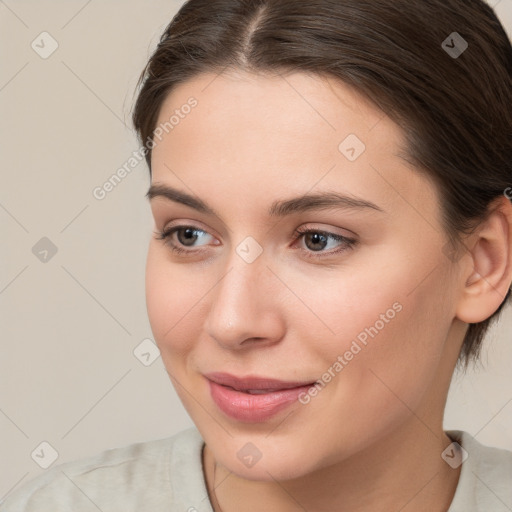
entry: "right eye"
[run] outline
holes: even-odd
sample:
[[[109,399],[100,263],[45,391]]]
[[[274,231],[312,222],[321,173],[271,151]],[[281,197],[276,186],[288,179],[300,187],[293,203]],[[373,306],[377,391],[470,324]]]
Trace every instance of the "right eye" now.
[[[197,241],[197,240],[206,236],[211,236],[205,231],[194,226],[186,225],[179,225],[155,232],[156,239],[165,241],[164,242],[173,252],[181,254],[189,252],[190,254],[197,251],[184,249],[184,247],[192,247],[192,244]],[[172,236],[176,233],[176,237]],[[177,244],[175,239],[177,239]]]

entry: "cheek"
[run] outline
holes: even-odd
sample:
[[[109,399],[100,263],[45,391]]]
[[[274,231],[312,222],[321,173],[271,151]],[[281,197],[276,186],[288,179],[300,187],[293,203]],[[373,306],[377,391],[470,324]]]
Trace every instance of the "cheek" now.
[[[334,374],[338,383],[331,388],[339,396],[335,403],[352,404],[351,397],[357,397],[356,403],[375,404],[377,408],[392,401],[399,407],[403,407],[393,394],[398,396],[412,408],[417,406],[426,389],[431,385],[443,353],[445,340],[453,317],[450,304],[448,276],[444,275],[441,267],[436,268],[435,262],[417,260],[399,265],[374,264],[365,266],[365,272],[352,271],[334,275],[332,279],[315,280],[325,286],[314,288],[312,279],[295,279],[297,295],[308,298],[306,303],[315,315],[307,315],[309,322],[297,318],[297,322],[303,322],[303,331],[308,333],[307,338],[316,341],[309,346],[314,352],[314,360],[323,362],[325,381]],[[421,279],[431,271],[428,279]]]
[[[156,341],[159,346],[164,335],[169,326],[165,319],[168,318],[169,304],[170,300],[172,300],[173,294],[169,294],[168,281],[169,268],[164,262],[159,254],[159,250],[155,247],[155,242],[151,240],[148,252],[146,263],[146,275],[145,279],[146,297],[146,303],[149,321]]]
[[[181,266],[170,262],[168,253],[158,245],[156,241],[151,241],[148,252],[146,266],[146,303],[149,320],[155,340],[162,353],[162,357],[165,363],[167,353],[171,351],[185,351],[197,334],[193,329],[201,324],[193,321],[201,307],[201,300],[206,291],[204,280],[191,272],[184,272]]]
[[[389,275],[382,277],[381,269],[374,263],[358,269],[350,264],[329,270],[324,268],[311,268],[306,272],[298,272],[294,269],[281,268],[279,274],[292,293],[288,292],[291,301],[283,313],[299,333],[308,333],[300,339],[316,340],[309,347],[325,356],[321,358],[326,360],[326,356],[331,358],[349,349],[352,341],[358,338],[362,343],[377,331],[380,338],[392,323],[397,323],[404,295],[402,291],[404,284],[400,282],[400,276],[396,279]]]
[[[402,271],[411,271],[380,279],[378,286],[373,285],[370,292],[368,275],[361,279],[343,280],[346,286],[328,288],[332,300],[319,299],[323,305],[323,317],[338,334],[316,339],[314,359],[323,362],[321,381],[325,383],[316,396],[304,401],[304,407],[311,407],[316,427],[324,431],[325,436],[317,441],[311,450],[331,454],[333,464],[340,453],[348,453],[392,431],[421,407],[422,401],[434,384],[444,347],[444,341],[450,325],[449,298],[443,303],[441,291],[447,283],[445,276],[435,272],[419,286],[408,276],[426,275],[401,267]],[[313,328],[308,331],[313,339]]]

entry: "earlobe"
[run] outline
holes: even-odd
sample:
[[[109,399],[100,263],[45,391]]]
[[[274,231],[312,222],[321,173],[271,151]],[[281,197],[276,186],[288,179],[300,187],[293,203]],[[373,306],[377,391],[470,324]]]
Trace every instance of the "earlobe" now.
[[[512,204],[506,197],[502,196],[493,201],[489,208],[489,214],[465,244],[469,251],[460,262],[463,267],[461,277],[462,287],[456,314],[457,318],[467,323],[479,323],[489,318],[498,308],[505,298],[512,281]]]

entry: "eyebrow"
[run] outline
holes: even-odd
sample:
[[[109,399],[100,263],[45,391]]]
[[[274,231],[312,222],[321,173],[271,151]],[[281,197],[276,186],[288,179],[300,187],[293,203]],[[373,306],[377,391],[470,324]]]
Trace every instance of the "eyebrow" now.
[[[293,214],[305,212],[312,210],[319,210],[333,208],[362,210],[369,209],[384,212],[384,210],[372,202],[359,198],[334,192],[321,192],[317,193],[307,194],[298,197],[284,200],[274,201],[267,212],[270,217],[282,217]],[[221,218],[216,211],[206,203],[200,199],[187,193],[163,184],[152,184],[145,196],[150,200],[156,197],[162,197],[171,201],[179,203],[192,208],[200,212]]]

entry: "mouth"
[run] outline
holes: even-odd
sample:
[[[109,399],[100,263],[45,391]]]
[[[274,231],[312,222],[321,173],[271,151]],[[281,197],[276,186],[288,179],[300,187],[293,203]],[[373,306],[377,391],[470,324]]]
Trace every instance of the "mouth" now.
[[[258,423],[266,421],[298,400],[302,393],[307,393],[308,389],[316,383],[316,381],[286,381],[258,376],[238,377],[224,373],[211,373],[204,375],[208,381],[211,397],[219,409],[226,415],[235,420],[250,423]]]
[[[235,390],[236,391],[240,391],[249,394],[264,394],[278,391],[281,389],[247,389],[237,390],[234,388],[230,388]],[[228,387],[230,386],[225,386]]]
[[[265,377],[255,376],[239,377],[226,373],[214,372],[203,375],[209,380],[221,385],[231,388],[235,390],[253,394],[259,394],[301,387],[315,384],[316,380],[304,381],[286,381]]]

